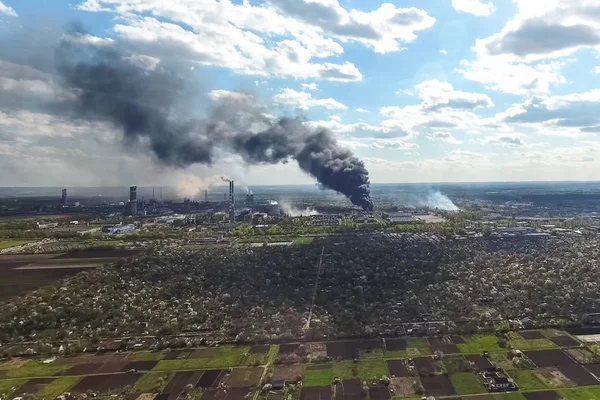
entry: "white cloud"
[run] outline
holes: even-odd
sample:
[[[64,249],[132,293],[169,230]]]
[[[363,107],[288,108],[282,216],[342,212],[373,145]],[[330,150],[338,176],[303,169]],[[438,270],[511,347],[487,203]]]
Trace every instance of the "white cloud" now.
[[[523,147],[527,146],[527,144],[520,135],[500,134],[486,137],[479,140],[480,143],[485,144],[491,144],[498,145],[506,147]]]
[[[359,108],[355,109],[356,112],[363,113],[369,113],[369,111],[365,109],[361,108]]]
[[[442,48],[439,52],[444,55],[447,55],[448,54],[447,50],[443,49]]]
[[[444,161],[459,162],[470,162],[476,160],[480,160],[486,157],[482,154],[469,151],[459,150],[454,150],[447,153],[446,157],[444,157]]]
[[[414,92],[410,90],[406,89],[399,89],[395,92],[397,95],[401,95],[401,94],[409,96],[414,96]]]
[[[19,16],[18,15],[15,10],[11,7],[4,4],[0,1],[0,14],[4,14],[8,16],[15,17]]]
[[[485,84],[488,89],[508,93],[521,95],[531,93],[548,93],[551,87],[566,82],[565,78],[560,71],[564,64],[559,62],[542,63],[532,66],[522,63],[515,63],[504,60],[488,57],[471,61],[462,60],[459,68],[454,70],[460,73],[467,79]]]
[[[307,92],[301,92],[286,88],[273,97],[274,104],[281,106],[293,106],[303,110],[307,110],[311,108],[316,108],[316,107],[334,110],[344,110],[348,107],[332,98],[318,99],[313,99],[311,94]]]
[[[487,16],[491,14],[495,9],[494,3],[490,2],[485,3],[480,0],[452,0],[452,6],[455,10],[464,12],[472,14],[478,16]]]
[[[309,121],[305,122],[305,125],[311,129],[315,129],[321,127],[327,128],[336,134],[343,137],[356,139],[357,138],[384,139],[397,138],[408,138],[412,137],[411,133],[396,127],[392,127],[376,126],[365,123],[359,123],[345,124],[335,119],[331,119],[328,121],[323,120]]]
[[[600,90],[595,89],[588,92],[570,94],[566,95],[545,97],[533,97],[523,102],[512,106],[504,112],[500,113],[495,117],[498,122],[514,125],[523,125],[535,128],[539,134],[577,137],[600,133]]]
[[[569,55],[581,47],[596,47],[600,45],[600,3],[595,0],[514,0],[518,9],[516,16],[505,25],[501,32],[484,39],[478,39],[474,48],[480,56],[494,56],[512,60],[532,61]]]
[[[313,91],[317,89],[317,87],[318,87],[316,83],[304,83],[300,85],[305,89],[309,90],[313,90]]]
[[[378,149],[385,149],[400,150],[404,150],[402,151],[417,149],[421,147],[417,144],[400,139],[379,139],[372,142],[371,147]]]
[[[237,5],[228,0],[168,1],[162,0],[87,0],[78,7],[87,11],[110,11],[121,16],[113,31],[149,56],[172,59],[224,67],[244,74],[288,76],[307,79],[314,78],[346,82],[362,80],[362,75],[355,65],[347,61],[338,63],[314,61],[323,58],[341,55],[344,50],[342,43],[359,42],[379,53],[393,52],[401,50],[400,42],[408,43],[416,39],[416,32],[430,28],[436,21],[424,11],[416,8],[399,8],[387,3],[370,12],[347,10],[335,0],[320,2],[309,0],[271,0],[263,4],[251,4],[250,0]]]
[[[417,96],[423,101],[419,104],[401,107],[395,106],[382,107],[380,111],[386,119],[380,125],[389,128],[399,128],[407,132],[413,132],[414,127],[422,127],[435,129],[444,128],[460,128],[465,129],[475,126],[480,118],[471,111],[480,108],[493,106],[493,102],[487,95],[476,93],[459,91],[455,90],[451,84],[435,80],[430,80],[418,84],[415,89]]]
[[[433,141],[440,141],[453,144],[459,144],[463,142],[459,140],[458,140],[449,132],[439,131],[438,131],[430,133],[431,134],[427,135],[427,139]]]
[[[596,66],[593,71],[595,74],[600,74],[600,66]]]

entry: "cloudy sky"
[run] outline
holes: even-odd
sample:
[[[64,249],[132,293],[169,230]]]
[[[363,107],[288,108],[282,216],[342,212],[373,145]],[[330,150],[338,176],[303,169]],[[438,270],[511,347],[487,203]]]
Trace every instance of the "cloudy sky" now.
[[[269,107],[271,115],[301,117],[309,127],[326,126],[364,161],[374,182],[528,181],[533,180],[600,180],[600,2],[594,0],[397,0],[384,3],[369,0],[0,0],[0,111],[0,186],[166,184],[182,176],[227,174],[250,184],[312,183],[294,163],[276,166],[245,166],[237,156],[224,154],[212,165],[176,170],[160,165],[144,148],[124,148],[118,127],[101,120],[86,120],[41,106],[77,95],[61,86],[44,56],[61,36],[55,33],[75,20],[90,32],[80,39],[96,46],[119,46],[127,50],[131,59],[149,69],[168,63],[188,72],[199,110],[211,108],[210,103],[238,92],[251,93]],[[34,32],[45,40],[29,40]]]

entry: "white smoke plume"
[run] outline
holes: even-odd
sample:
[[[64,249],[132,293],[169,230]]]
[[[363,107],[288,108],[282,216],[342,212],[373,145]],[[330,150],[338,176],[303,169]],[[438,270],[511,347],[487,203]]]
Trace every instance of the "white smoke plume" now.
[[[458,211],[459,209],[452,201],[452,200],[445,195],[438,191],[432,191],[428,193],[420,206],[423,206],[431,208],[435,208],[446,211]]]
[[[222,184],[223,181],[223,177],[218,175],[204,178],[201,178],[192,174],[181,174],[176,182],[176,189],[178,197],[194,199],[200,198],[205,190],[207,190],[215,186]]]
[[[319,215],[319,212],[312,208],[308,208],[302,209],[296,207],[289,202],[284,200],[285,201],[279,201],[280,208],[281,212],[288,215],[292,217],[306,216]]]

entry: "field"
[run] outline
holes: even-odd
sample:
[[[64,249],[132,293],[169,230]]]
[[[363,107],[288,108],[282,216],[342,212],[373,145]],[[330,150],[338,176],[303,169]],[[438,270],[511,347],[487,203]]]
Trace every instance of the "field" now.
[[[459,373],[450,375],[450,379],[455,390],[457,394],[461,395],[470,394],[481,393],[485,393],[486,391],[481,380],[478,376],[473,373]]]
[[[212,357],[174,360],[168,360],[164,359],[159,361],[154,370],[161,371],[182,370],[205,369],[231,367],[241,365],[246,353],[248,352],[248,347],[236,347],[229,346],[216,348]]]
[[[332,370],[330,366],[326,366],[326,368],[308,368],[305,372],[303,376],[303,385],[308,387],[317,386],[328,386],[332,384],[333,378],[333,374]]]
[[[6,249],[8,248],[20,246],[26,244],[30,242],[29,240],[0,240],[0,250]]]
[[[492,352],[501,350],[498,344],[498,338],[493,335],[477,335],[465,338],[465,343],[459,344],[457,346],[461,353],[472,354],[481,354],[485,351]]]
[[[521,369],[515,368],[507,356],[507,350],[493,352],[488,360],[474,351],[491,347],[496,336],[479,335],[465,338],[412,338],[386,341],[387,348],[392,347],[393,352],[405,352],[411,345],[426,352],[432,347],[455,345],[461,353],[447,354],[437,360],[430,356],[389,358],[378,347],[379,340],[365,340],[304,343],[305,348],[323,355],[330,351],[341,356],[363,350],[371,356],[355,360],[335,360],[328,362],[300,362],[289,365],[274,364],[276,354],[289,352],[298,348],[298,344],[205,347],[165,351],[146,351],[83,355],[61,359],[45,364],[35,358],[10,360],[0,364],[0,394],[11,392],[14,396],[29,393],[36,399],[54,398],[65,391],[79,393],[117,391],[123,395],[147,393],[160,394],[159,399],[177,398],[190,386],[204,391],[202,400],[243,399],[247,396],[261,400],[312,400],[317,396],[333,396],[337,399],[394,399],[418,397],[422,394],[445,398],[459,397],[465,400],[516,400],[544,398],[548,391],[556,391],[565,399],[600,400],[600,382],[589,371],[600,372],[600,366],[593,364],[580,364],[561,349],[527,351],[525,355],[536,363],[521,363]],[[492,365],[500,367],[521,386],[518,393],[488,394],[477,371],[486,369]],[[283,379],[289,384],[278,393],[260,393],[260,388],[272,379]],[[381,385],[378,380],[386,376],[390,378],[389,386]],[[293,384],[300,376],[302,381],[301,388]],[[220,388],[220,384],[230,388],[226,393]],[[566,336],[558,333],[551,338]]]
[[[522,390],[531,390],[544,389],[547,387],[537,375],[534,371],[528,370],[520,370],[518,371],[513,371],[509,374],[516,382]]]
[[[294,238],[293,241],[294,245],[308,245],[312,243],[314,239],[313,237],[297,237],[299,238]]]
[[[509,338],[509,343],[512,349],[517,349],[523,351],[529,350],[550,349],[559,347],[550,339],[544,338],[541,332],[534,331],[528,333],[536,333],[533,335],[528,335],[524,332],[519,333],[511,332],[508,334]],[[530,339],[523,336],[523,335],[531,337]]]

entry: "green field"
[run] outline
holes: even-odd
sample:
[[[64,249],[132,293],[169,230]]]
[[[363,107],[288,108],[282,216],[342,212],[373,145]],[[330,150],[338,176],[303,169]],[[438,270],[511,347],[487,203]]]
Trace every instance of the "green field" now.
[[[520,370],[518,371],[511,371],[510,375],[516,382],[520,387],[521,390],[535,390],[548,388],[533,371],[529,370]]]
[[[450,375],[450,379],[455,390],[459,395],[470,394],[483,393],[487,392],[480,378],[476,374],[467,372],[465,373],[459,373]]]
[[[153,371],[191,370],[200,369],[221,368],[232,367],[241,365],[246,353],[248,352],[248,347],[232,347],[228,346],[215,348],[215,355],[209,358],[186,359],[180,360],[162,360],[154,367]]]
[[[303,386],[311,387],[312,386],[331,386],[333,379],[333,373],[331,368],[327,368],[323,369],[307,369],[303,376]]]
[[[509,341],[508,342],[511,348],[521,350],[523,351],[528,350],[549,349],[559,347],[547,338],[541,339],[535,339],[527,340],[515,332],[508,332]]]
[[[139,379],[136,383],[133,389],[135,392],[142,393],[155,393],[160,392],[169,381],[172,374],[171,372],[148,372]]]
[[[567,389],[559,390],[558,392],[564,400],[600,400],[600,387],[587,387],[585,388]]]
[[[34,397],[35,399],[44,400],[53,400],[58,396],[66,392],[77,383],[81,379],[78,377],[59,377],[54,381],[46,385],[42,385]]]
[[[32,241],[28,240],[0,240],[0,250],[6,249],[8,248],[20,246],[28,243]]]
[[[455,374],[463,372],[470,372],[471,370],[469,363],[463,356],[457,356],[446,356],[443,358],[443,362],[446,371],[450,374]]]
[[[132,359],[136,361],[150,361],[161,360],[165,357],[165,353],[161,351],[144,351],[140,352],[132,353]]]
[[[412,338],[407,338],[407,346],[406,350],[385,350],[384,355],[386,359],[408,358],[412,358],[424,355],[431,355],[432,353],[431,349],[426,339],[424,338],[414,338],[410,337]]]
[[[345,379],[360,378],[363,380],[377,379],[388,375],[387,365],[383,359],[365,359],[357,362],[349,361],[335,362],[332,369],[334,377]]]
[[[314,239],[314,237],[299,237],[293,239],[293,244],[296,245],[308,245],[312,243]]]
[[[525,398],[522,393],[518,392],[507,392],[509,393],[495,394],[493,399],[498,400],[525,400]]]
[[[535,370],[535,373],[540,380],[549,388],[553,388],[572,387],[577,386],[571,381],[562,375],[559,371],[554,368],[543,368]],[[565,378],[565,380],[557,379],[555,374]]]
[[[39,361],[30,360],[25,364],[19,368],[9,370],[6,374],[6,378],[20,378],[27,377],[31,378],[38,377],[50,377],[56,375],[61,372],[65,370],[70,366],[66,365],[59,365],[54,363],[48,364],[44,364]]]
[[[5,380],[0,380],[0,398],[4,399],[8,397],[11,393],[25,383],[29,379],[9,379]]]
[[[493,335],[473,335],[475,336],[465,337],[465,344],[457,344],[457,346],[462,353],[471,354],[480,354],[485,351],[492,352],[496,352],[501,350],[498,344],[498,338]]]

